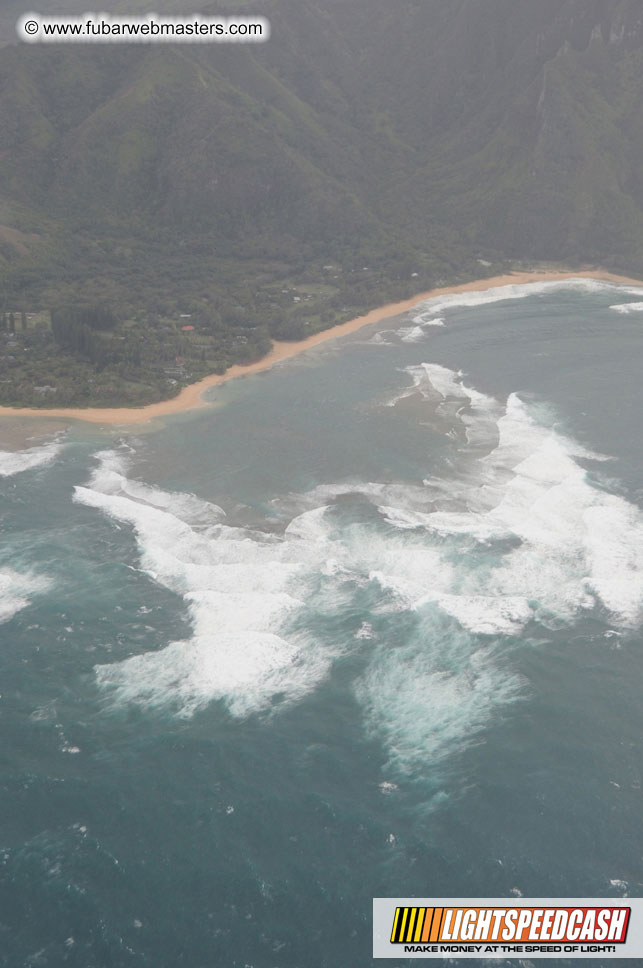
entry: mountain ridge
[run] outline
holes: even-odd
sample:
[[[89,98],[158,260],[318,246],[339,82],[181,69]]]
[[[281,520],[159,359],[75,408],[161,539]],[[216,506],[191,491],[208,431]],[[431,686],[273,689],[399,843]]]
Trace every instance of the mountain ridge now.
[[[392,11],[387,3],[303,3],[267,1],[251,7],[273,21],[273,39],[264,45],[118,47],[6,47],[1,74],[0,111],[5,144],[0,163],[1,222],[22,232],[29,221],[62,219],[78,230],[126,235],[129,227],[158,239],[171,230],[217,239],[223,248],[249,247],[265,233],[289,262],[293,247],[314,243],[323,259],[343,259],[359,237],[377,251],[387,235],[425,253],[436,248],[435,222],[464,249],[487,246],[506,257],[592,259],[633,269],[643,258],[643,236],[638,217],[643,200],[636,160],[642,141],[641,20],[629,0],[529,4],[495,0],[482,11],[473,0],[451,5],[406,1]],[[607,247],[593,236],[593,218],[605,229],[604,209],[621,208]],[[576,198],[578,170],[588,183],[582,198]],[[573,212],[563,220],[560,206]]]

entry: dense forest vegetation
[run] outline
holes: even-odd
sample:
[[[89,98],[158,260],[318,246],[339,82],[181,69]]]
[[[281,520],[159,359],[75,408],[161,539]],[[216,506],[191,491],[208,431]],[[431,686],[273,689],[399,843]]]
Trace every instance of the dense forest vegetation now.
[[[0,63],[0,306],[8,325],[0,334],[0,402],[33,404],[143,402],[175,393],[187,381],[263,355],[273,339],[301,338],[377,304],[427,288],[439,281],[472,278],[517,259],[599,263],[633,273],[643,273],[643,32],[639,0],[398,0],[261,0],[251,3],[211,3],[211,12],[260,12],[272,21],[272,39],[263,45],[137,46],[4,46]],[[158,10],[189,13],[195,4],[168,0]],[[98,326],[92,314],[100,309],[111,322]],[[27,325],[9,330],[9,315]],[[57,5],[69,14],[75,3],[61,0]],[[8,12],[0,25],[10,40]]]

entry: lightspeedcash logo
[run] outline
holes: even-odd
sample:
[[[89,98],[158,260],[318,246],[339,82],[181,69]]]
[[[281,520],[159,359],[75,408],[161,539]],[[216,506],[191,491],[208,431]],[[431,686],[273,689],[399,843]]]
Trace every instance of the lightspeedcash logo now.
[[[643,954],[643,899],[628,899],[625,903],[611,899],[602,900],[552,899],[546,900],[522,899],[509,902],[505,899],[442,900],[374,899],[373,957],[446,957],[505,958],[515,956],[572,958],[577,957],[641,958]]]

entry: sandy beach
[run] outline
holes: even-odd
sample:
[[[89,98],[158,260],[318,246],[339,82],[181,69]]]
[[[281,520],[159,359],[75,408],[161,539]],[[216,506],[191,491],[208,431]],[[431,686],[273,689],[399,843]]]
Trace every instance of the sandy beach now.
[[[77,420],[106,425],[128,425],[145,423],[156,418],[209,406],[201,397],[205,390],[230,380],[267,370],[277,363],[295,356],[325,341],[352,333],[364,326],[406,313],[426,300],[447,294],[471,291],[482,291],[506,285],[518,285],[533,282],[553,282],[573,278],[590,278],[613,283],[641,285],[641,281],[597,269],[575,271],[557,270],[517,272],[427,291],[400,302],[386,304],[354,319],[318,333],[302,341],[290,342],[274,342],[272,350],[258,362],[248,365],[234,365],[221,375],[214,374],[186,387],[175,398],[138,408],[64,408],[40,409],[0,407],[0,417]]]

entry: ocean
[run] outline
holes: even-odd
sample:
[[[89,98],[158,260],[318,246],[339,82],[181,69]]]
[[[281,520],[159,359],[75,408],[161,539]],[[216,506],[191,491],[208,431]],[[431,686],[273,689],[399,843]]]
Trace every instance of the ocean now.
[[[0,451],[0,715],[3,728],[0,845],[0,965],[96,968],[358,968],[371,964],[372,897],[626,897],[642,890],[643,582],[642,289],[581,279],[438,297],[402,318],[365,328],[256,375],[209,390],[217,406],[124,434],[80,424],[22,452]]]

